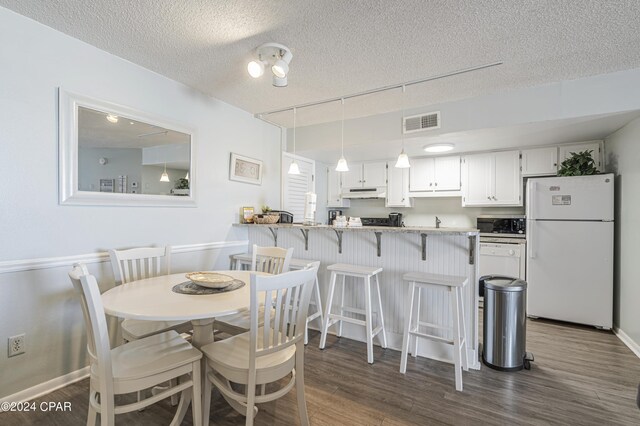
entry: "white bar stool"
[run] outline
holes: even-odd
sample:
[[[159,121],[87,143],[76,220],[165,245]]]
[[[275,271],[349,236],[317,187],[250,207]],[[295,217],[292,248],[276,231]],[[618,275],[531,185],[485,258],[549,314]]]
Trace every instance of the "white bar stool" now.
[[[463,295],[463,290],[468,282],[467,277],[442,275],[416,272],[411,272],[403,275],[403,280],[409,282],[410,286],[406,300],[406,309],[409,313],[405,318],[405,323],[401,359],[400,372],[406,374],[407,360],[411,338],[415,339],[412,348],[412,356],[417,356],[418,346],[418,338],[424,338],[453,345],[454,349],[453,354],[455,369],[455,388],[459,391],[463,391],[462,370],[468,371],[467,347]],[[452,327],[420,321],[421,300],[420,292],[423,287],[447,292],[449,296],[452,320]],[[420,327],[452,331],[453,339],[448,339],[426,333],[420,332]],[[417,305],[414,309],[414,299],[417,299]]]
[[[308,326],[310,322],[318,318],[320,318],[321,329],[324,321],[323,311],[318,280],[316,276],[315,289],[309,305],[315,307],[315,312],[308,315],[306,325],[304,340],[304,345],[308,344]],[[250,269],[252,262],[252,253],[243,253],[230,255],[230,270],[239,270]],[[292,258],[290,262],[290,270],[301,270],[306,268],[315,261],[312,260],[298,259]],[[308,311],[311,312],[311,307]]]
[[[343,322],[347,322],[359,325],[364,326],[366,331],[367,355],[368,363],[373,364],[373,337],[381,332],[381,344],[382,348],[387,348],[387,344],[379,285],[378,274],[384,270],[378,267],[372,267],[344,264],[334,264],[327,267],[327,270],[331,271],[331,277],[329,291],[325,313],[320,344],[320,349],[325,349],[328,328],[338,322],[338,336],[342,336],[342,328]],[[365,310],[344,306],[345,280],[347,276],[363,279],[365,294]],[[379,326],[372,330],[372,312],[371,307],[372,303],[371,284],[371,277],[375,277],[375,286],[377,291],[378,317]],[[333,303],[333,298],[338,274],[342,277],[342,290],[339,308],[339,314],[332,314],[331,311]],[[353,318],[344,316],[345,311],[365,316],[365,321]]]

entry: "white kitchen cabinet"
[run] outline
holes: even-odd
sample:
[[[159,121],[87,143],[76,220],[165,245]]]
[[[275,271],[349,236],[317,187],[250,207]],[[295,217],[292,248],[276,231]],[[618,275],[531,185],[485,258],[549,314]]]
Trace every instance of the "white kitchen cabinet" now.
[[[350,199],[344,199],[341,194],[342,192],[342,173],[335,171],[335,166],[327,168],[327,207],[350,207]]]
[[[386,187],[386,162],[381,162],[379,163],[354,163],[349,165],[349,172],[342,172],[342,192],[348,192],[349,189],[360,188]]]
[[[410,183],[409,188],[411,192],[434,191],[460,191],[460,156],[450,156],[448,157],[427,158],[413,159],[409,174]]]
[[[520,158],[519,151],[506,151],[493,153],[469,155],[463,159],[463,206],[522,206],[522,178],[520,170]]]
[[[528,149],[522,151],[522,176],[535,176],[556,175],[558,167],[558,147],[554,146],[552,147],[548,147]]]
[[[385,207],[412,207],[411,199],[409,196],[409,169],[395,167],[395,162],[389,162],[387,165],[387,195],[385,203]]]
[[[604,170],[602,156],[601,141],[593,141],[579,144],[561,145],[559,148],[559,167],[562,162],[566,159],[570,157],[572,153],[576,153],[588,150],[592,151],[592,156],[594,159],[598,171],[603,172]]]
[[[387,174],[387,165],[385,161],[380,163],[363,163],[363,187],[369,188],[374,187],[382,187],[386,186]]]

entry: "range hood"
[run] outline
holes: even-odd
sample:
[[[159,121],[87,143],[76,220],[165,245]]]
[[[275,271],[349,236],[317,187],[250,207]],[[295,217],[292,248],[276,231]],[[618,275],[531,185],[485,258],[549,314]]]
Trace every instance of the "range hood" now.
[[[342,193],[342,198],[351,199],[377,199],[386,197],[386,187],[375,187],[373,188],[356,188],[350,189]]]

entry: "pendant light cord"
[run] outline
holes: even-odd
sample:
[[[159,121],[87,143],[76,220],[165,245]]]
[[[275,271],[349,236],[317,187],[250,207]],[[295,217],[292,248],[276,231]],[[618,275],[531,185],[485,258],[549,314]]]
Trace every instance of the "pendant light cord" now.
[[[344,158],[344,98],[342,98],[341,101],[342,108],[341,109],[341,157]]]
[[[297,109],[295,106],[293,109],[293,148],[294,160],[295,162],[296,148],[296,119]]]
[[[405,144],[405,137],[404,139],[405,127],[404,117],[405,111],[405,90],[406,86],[402,84],[402,88],[401,109],[401,134],[402,152],[404,152]]]

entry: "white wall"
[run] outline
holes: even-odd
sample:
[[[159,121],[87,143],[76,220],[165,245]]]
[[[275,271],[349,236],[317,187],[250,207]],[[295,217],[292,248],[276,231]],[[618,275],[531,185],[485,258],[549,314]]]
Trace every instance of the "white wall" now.
[[[0,100],[1,155],[0,204],[0,342],[0,398],[82,367],[86,361],[81,313],[66,273],[73,258],[46,263],[42,270],[31,259],[81,255],[102,252],[109,248],[168,244],[183,245],[221,241],[246,240],[246,231],[231,228],[231,223],[237,221],[240,206],[280,205],[280,130],[254,118],[250,114],[199,93],[183,85],[86,44],[6,9],[0,8]],[[57,89],[59,85],[71,91],[152,113],[195,129],[197,172],[197,208],[105,207],[58,206],[57,121]],[[228,181],[228,167],[230,151],[264,160],[263,184],[258,186]],[[216,249],[179,254],[175,258],[175,272],[226,265],[228,251]],[[27,354],[7,359],[6,337],[26,332]],[[89,265],[105,289],[112,285],[113,279],[108,262]]]
[[[640,241],[640,227],[637,222],[640,215],[640,142],[640,119],[636,119],[606,139],[609,171],[616,173],[615,184],[616,188],[615,225],[615,251],[614,280],[615,284],[614,299],[614,325],[631,339],[637,351],[640,351],[640,283],[637,266],[639,256],[638,241]]]

